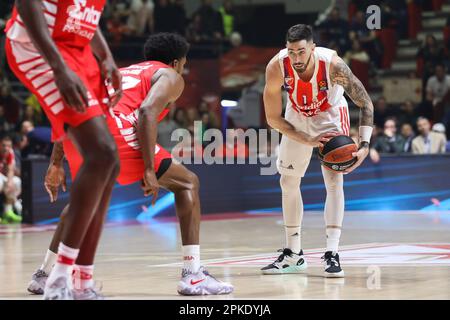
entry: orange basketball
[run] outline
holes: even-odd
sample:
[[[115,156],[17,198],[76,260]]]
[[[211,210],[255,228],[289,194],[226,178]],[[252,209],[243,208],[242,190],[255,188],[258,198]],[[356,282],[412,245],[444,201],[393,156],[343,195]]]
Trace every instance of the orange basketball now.
[[[339,171],[343,171],[354,164],[358,159],[351,154],[358,151],[358,147],[350,137],[345,135],[340,135],[333,138],[325,144],[323,148],[319,148],[319,156],[321,160],[322,165],[331,170],[341,172]]]

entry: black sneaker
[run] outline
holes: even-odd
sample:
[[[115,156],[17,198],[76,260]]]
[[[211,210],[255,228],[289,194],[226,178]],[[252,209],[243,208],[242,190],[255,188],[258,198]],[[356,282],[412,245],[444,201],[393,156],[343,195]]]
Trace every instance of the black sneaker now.
[[[266,266],[261,269],[263,274],[281,274],[296,273],[300,273],[304,272],[307,268],[307,263],[304,257],[302,249],[299,254],[294,253],[290,248],[286,248],[278,250],[278,252],[282,252],[281,254],[273,263]]]
[[[339,255],[337,252],[327,251],[322,257],[324,265],[325,270],[324,271],[324,276],[330,278],[337,278],[344,277],[344,272],[341,267],[339,260]]]

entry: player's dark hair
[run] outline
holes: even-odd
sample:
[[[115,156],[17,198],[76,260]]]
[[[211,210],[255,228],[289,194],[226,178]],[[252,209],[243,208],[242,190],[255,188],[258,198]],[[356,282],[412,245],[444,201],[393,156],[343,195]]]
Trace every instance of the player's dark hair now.
[[[150,36],[147,40],[144,46],[144,56],[147,61],[159,61],[164,63],[169,64],[175,60],[181,59],[187,56],[189,49],[189,44],[184,37],[174,33],[157,33]]]
[[[292,26],[287,32],[286,37],[286,41],[289,42],[295,42],[303,40],[310,41],[313,39],[313,31],[311,26],[303,24],[299,24]]]

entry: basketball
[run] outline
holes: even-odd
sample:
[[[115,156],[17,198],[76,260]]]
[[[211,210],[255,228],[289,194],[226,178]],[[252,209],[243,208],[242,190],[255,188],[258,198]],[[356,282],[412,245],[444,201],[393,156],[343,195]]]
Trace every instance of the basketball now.
[[[337,172],[343,171],[353,165],[357,160],[357,158],[352,156],[352,153],[357,152],[358,148],[353,139],[348,136],[344,135],[340,135],[335,137],[334,137],[325,144],[323,148],[319,148],[319,156],[321,160],[321,164],[327,168]]]

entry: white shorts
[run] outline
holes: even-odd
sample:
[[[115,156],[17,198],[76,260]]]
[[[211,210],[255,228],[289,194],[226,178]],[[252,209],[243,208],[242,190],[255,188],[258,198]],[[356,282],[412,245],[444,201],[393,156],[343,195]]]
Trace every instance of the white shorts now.
[[[307,117],[302,114],[295,111],[289,106],[286,110],[285,119],[294,126],[296,130],[304,132],[309,135],[315,137],[321,134],[331,131],[336,131],[349,136],[350,126],[348,107],[346,100],[342,98],[339,105],[330,107],[327,111],[319,113],[312,117]],[[307,169],[312,155],[313,147],[295,141],[283,135],[281,141],[277,163],[278,172],[282,175],[287,175],[292,176],[303,177]]]
[[[11,179],[13,179],[14,189],[14,193],[15,194],[11,195],[17,198],[21,193],[21,180],[19,177],[15,176]],[[3,192],[7,182],[8,178],[4,175],[0,173],[0,193]]]

